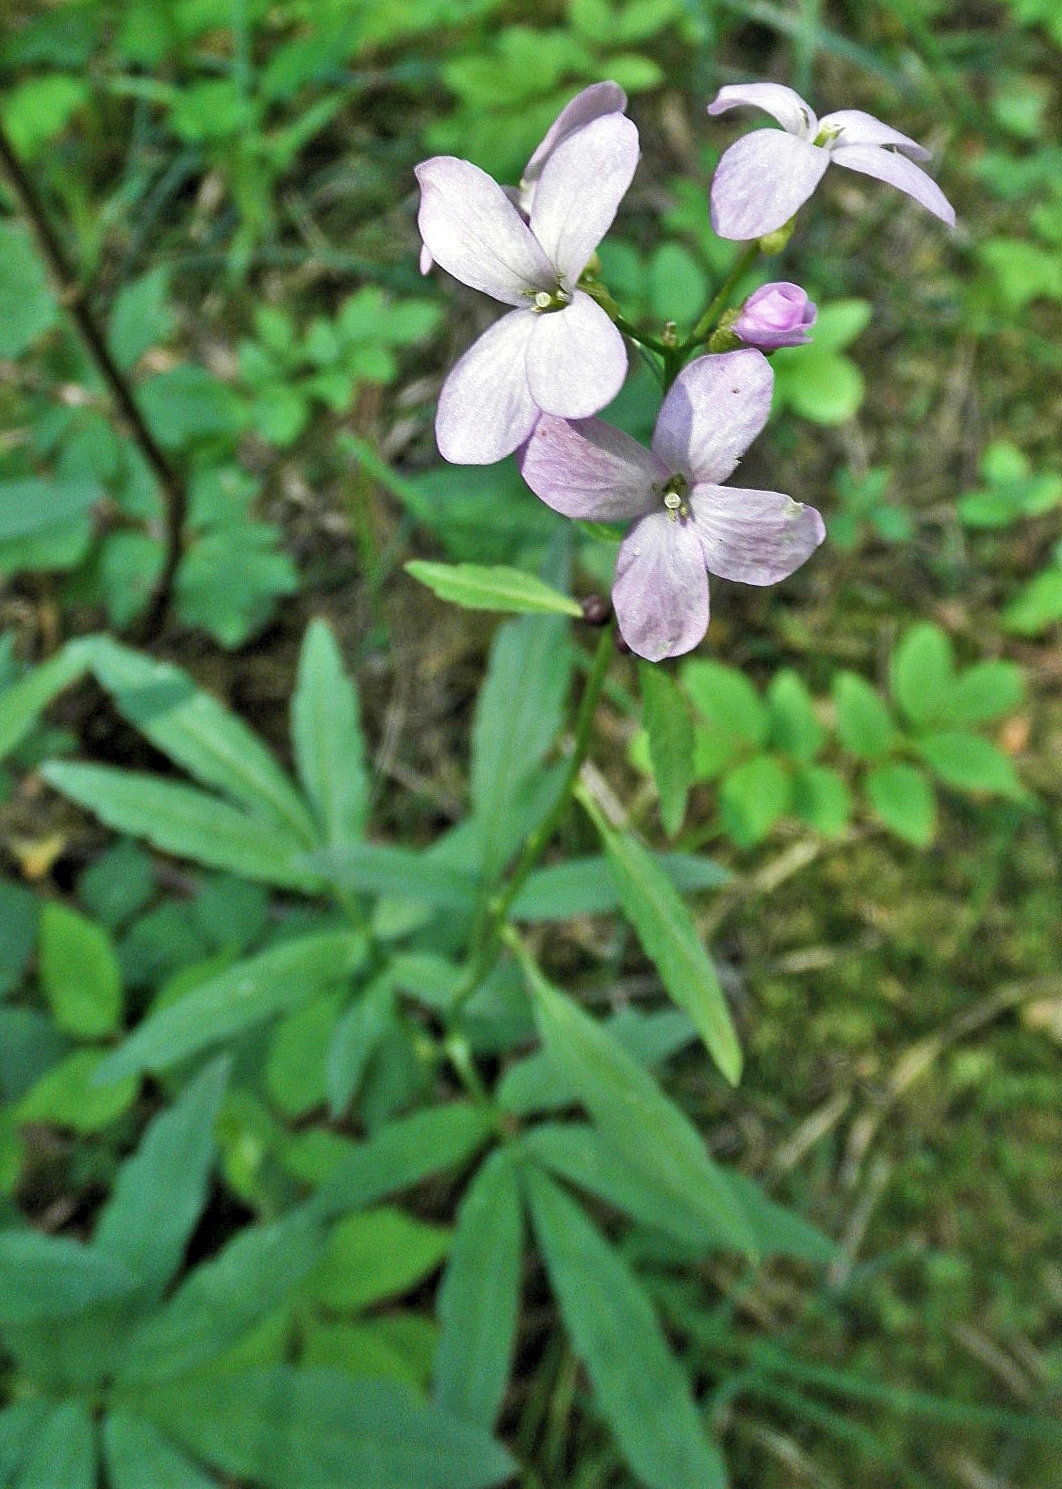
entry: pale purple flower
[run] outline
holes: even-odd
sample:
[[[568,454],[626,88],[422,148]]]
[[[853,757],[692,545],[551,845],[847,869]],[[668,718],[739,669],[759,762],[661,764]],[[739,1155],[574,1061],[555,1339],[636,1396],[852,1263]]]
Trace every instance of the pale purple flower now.
[[[604,407],[618,393],[628,369],[624,340],[604,310],[576,285],[583,269],[610,225],[633,176],[639,153],[636,126],[622,114],[609,110],[552,145],[534,183],[528,223],[500,185],[474,164],[454,157],[434,157],[415,168],[422,192],[418,221],[423,241],[432,258],[459,280],[515,308],[487,330],[454,367],[442,388],[436,420],[437,443],[444,458],[456,463],[489,464],[512,452],[528,437],[540,410],[559,417],[584,418]]]
[[[707,112],[712,116],[743,105],[761,109],[775,117],[783,131],[758,130],[741,138],[725,152],[714,175],[711,191],[711,221],[717,235],[745,242],[772,233],[788,222],[813,192],[831,162],[890,183],[919,202],[951,227],[956,214],[938,186],[914,161],[928,161],[931,153],[906,136],[861,110],[840,110],[818,120],[808,104],[792,89],[772,82],[722,87]]]
[[[612,113],[622,113],[626,108],[627,96],[616,82],[607,81],[588,86],[573,98],[561,111],[532,155],[524,171],[518,188],[504,186],[503,190],[519,209],[526,222],[529,218],[535,187],[548,158],[563,141],[596,118]],[[419,258],[420,273],[427,274],[433,266],[432,254],[426,245],[422,245]]]
[[[596,418],[573,422],[542,415],[520,459],[524,480],[548,506],[572,518],[609,522],[635,519],[620,547],[612,598],[621,634],[635,653],[653,662],[689,651],[703,639],[709,620],[708,574],[755,585],[774,584],[792,573],[822,541],[826,533],[819,512],[780,493],[721,486],[768,418],[773,384],[771,366],[758,350],[745,349],[696,359],[681,372],[663,402],[649,451],[623,432]]]
[[[764,351],[805,344],[810,341],[809,330],[816,318],[817,308],[800,286],[789,282],[774,282],[762,286],[747,297],[737,317],[728,329],[743,342]]]

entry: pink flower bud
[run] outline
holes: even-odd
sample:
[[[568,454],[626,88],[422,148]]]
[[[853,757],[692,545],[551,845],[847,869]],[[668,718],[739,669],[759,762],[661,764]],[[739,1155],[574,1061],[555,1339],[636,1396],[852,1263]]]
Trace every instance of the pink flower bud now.
[[[749,296],[730,329],[743,342],[763,350],[806,344],[811,339],[807,332],[816,319],[817,309],[800,286],[788,282],[778,282],[764,285]]]

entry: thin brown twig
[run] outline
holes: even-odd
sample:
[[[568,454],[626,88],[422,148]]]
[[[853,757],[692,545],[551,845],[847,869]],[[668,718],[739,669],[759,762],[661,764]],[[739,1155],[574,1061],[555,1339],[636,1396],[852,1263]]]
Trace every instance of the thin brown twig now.
[[[36,187],[19,160],[5,132],[0,127],[0,164],[21,212],[30,227],[51,278],[60,304],[69,314],[92,361],[105,384],[117,411],[119,425],[138,447],[161,488],[165,509],[165,559],[152,601],[138,628],[142,641],[156,636],[170,605],[176,571],[182,555],[183,532],[189,503],[184,481],[163,452],[136,403],[129,384],[110,352],[105,336],[89,304],[88,295],[51,224]]]

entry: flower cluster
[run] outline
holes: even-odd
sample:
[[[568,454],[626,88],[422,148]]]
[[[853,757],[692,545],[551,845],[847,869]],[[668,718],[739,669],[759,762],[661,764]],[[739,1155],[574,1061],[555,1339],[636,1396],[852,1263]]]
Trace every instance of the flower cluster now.
[[[820,514],[782,494],[723,486],[771,410],[773,375],[764,352],[808,342],[817,311],[801,287],[784,281],[761,286],[722,319],[723,347],[743,343],[745,349],[690,356],[708,343],[715,325],[678,347],[657,343],[666,391],[650,450],[596,416],[618,393],[627,373],[627,353],[614,302],[584,273],[633,179],[639,156],[638,130],[625,114],[626,96],[614,82],[586,88],[564,109],[534,152],[517,188],[502,187],[473,163],[453,157],[434,157],[418,166],[422,271],[435,265],[510,308],[457,361],[440,393],[435,431],[440,452],[451,463],[488,464],[516,451],[525,482],[550,507],[573,518],[632,522],[619,550],[612,599],[621,633],[634,652],[653,661],[690,651],[705,635],[709,614],[708,573],[760,586],[781,581],[808,558],[825,534]],[[831,162],[893,184],[950,225],[955,215],[940,189],[915,162],[929,156],[916,142],[858,109],[817,117],[800,96],[780,84],[762,83],[722,88],[708,110],[712,116],[740,106],[762,108],[783,127],[746,134],[723,154],[711,185],[711,224],[721,237],[755,244],[786,226],[812,193]]]

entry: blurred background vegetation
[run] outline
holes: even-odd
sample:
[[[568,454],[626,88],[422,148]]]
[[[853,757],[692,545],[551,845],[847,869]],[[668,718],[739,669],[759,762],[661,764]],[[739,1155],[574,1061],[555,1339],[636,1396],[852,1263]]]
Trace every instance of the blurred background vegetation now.
[[[471,717],[494,622],[445,608],[401,571],[411,556],[539,565],[564,525],[523,489],[513,468],[441,468],[430,427],[441,375],[494,313],[473,293],[417,275],[413,165],[430,153],[457,153],[512,182],[560,106],[588,81],[620,81],[642,137],[642,166],[600,257],[631,320],[694,319],[733,257],[708,231],[706,192],[716,158],[742,125],[707,121],[704,105],[724,82],[767,77],[797,87],[818,110],[865,108],[929,146],[960,223],[953,236],[888,187],[834,171],[768,277],[799,280],[821,307],[814,345],[777,355],[777,415],[743,472],[824,510],[830,539],[793,582],[768,592],[716,585],[708,643],[681,671],[698,730],[696,779],[682,830],[654,787],[630,669],[611,685],[596,764],[649,839],[708,850],[733,875],[702,912],[749,1055],[742,1086],[726,1090],[694,1048],[671,1060],[668,1083],[713,1147],[841,1244],[828,1270],[778,1261],[746,1278],[725,1258],[680,1269],[629,1242],[721,1432],[735,1489],[831,1486],[1049,1489],[1062,1483],[1059,1452],[1006,1413],[1057,1414],[1062,1396],[1062,1003],[1060,877],[1062,541],[1062,10],[1050,0],[160,0],[7,0],[0,39],[0,125],[32,193],[0,196],[0,685],[10,686],[72,638],[101,628],[146,645],[240,712],[281,755],[300,638],[311,616],[327,617],[361,689],[380,833],[396,842],[429,843],[462,813]],[[276,911],[266,887],[177,865],[105,830],[45,785],[36,767],[69,753],[152,770],[163,760],[95,684],[80,684],[21,742],[0,781],[0,1183],[7,1207],[47,1231],[84,1234],[161,1091],[85,1084],[101,1046],[191,969],[266,944]],[[198,1236],[203,1253],[320,1172],[324,1140],[349,1132],[322,1112],[319,1034],[287,1022],[222,1109],[223,1176]],[[527,1487],[628,1485],[542,1284],[533,1274],[501,1435],[525,1465]],[[457,1190],[437,1180],[411,1200],[417,1237],[386,1242],[418,1259],[382,1295],[375,1365],[423,1385],[431,1347],[432,1288]],[[46,969],[65,912],[102,926],[126,1001],[86,1020]],[[609,921],[586,915],[550,944],[556,971],[605,965],[617,1007],[653,997],[653,982]],[[430,1080],[412,1035],[363,1093],[357,1131],[413,1106]],[[139,433],[86,342],[78,305],[104,334],[111,363],[134,393]],[[574,545],[578,593],[607,584],[611,550],[588,536]],[[616,418],[642,429],[656,412],[640,373],[623,392]],[[180,562],[166,538],[175,510],[186,525]],[[952,749],[924,744],[943,725]]]

